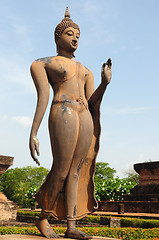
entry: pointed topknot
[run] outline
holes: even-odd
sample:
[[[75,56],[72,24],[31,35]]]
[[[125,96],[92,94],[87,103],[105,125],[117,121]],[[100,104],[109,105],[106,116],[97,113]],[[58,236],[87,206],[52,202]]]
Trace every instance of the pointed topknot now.
[[[65,18],[70,18],[70,14],[68,8],[69,7],[66,7],[65,16]]]
[[[65,29],[69,27],[73,27],[74,29],[78,29],[80,34],[80,30],[78,25],[71,20],[70,15],[68,8],[69,7],[66,7],[65,16],[60,23],[56,26],[55,33],[55,39],[56,43],[57,41],[60,37]]]

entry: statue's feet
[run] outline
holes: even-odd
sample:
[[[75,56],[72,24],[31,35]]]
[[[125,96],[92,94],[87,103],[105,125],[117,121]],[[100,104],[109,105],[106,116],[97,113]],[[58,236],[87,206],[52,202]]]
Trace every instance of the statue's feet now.
[[[36,224],[36,226],[44,237],[49,238],[59,238],[59,236],[54,232],[49,223],[47,219],[40,219],[36,222],[35,226]]]
[[[75,229],[71,230],[67,230],[65,234],[65,238],[81,239],[90,239],[93,237],[91,236],[90,236],[83,232],[79,230]]]

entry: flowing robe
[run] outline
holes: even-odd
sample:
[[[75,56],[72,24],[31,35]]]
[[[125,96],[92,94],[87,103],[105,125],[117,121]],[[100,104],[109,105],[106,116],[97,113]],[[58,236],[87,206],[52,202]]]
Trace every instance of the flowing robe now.
[[[95,191],[94,181],[95,163],[97,155],[99,149],[100,131],[100,102],[96,104],[96,106],[92,109],[91,113],[94,125],[94,132],[92,142],[88,153],[86,158],[83,161],[83,163],[80,170],[79,177],[78,194],[77,198],[76,213],[76,219],[79,219],[93,212],[97,209],[98,205],[96,200],[95,198],[95,194],[94,189]],[[65,204],[65,199],[64,186],[62,190],[59,190],[57,197],[52,209],[48,209],[49,203],[51,202],[51,198],[49,196],[52,194],[49,194],[50,190],[53,191],[53,189],[51,189],[51,175],[55,173],[51,169],[45,181],[38,192],[35,196],[36,199],[39,204],[44,212],[49,213],[51,213],[55,218],[62,219],[66,219]]]

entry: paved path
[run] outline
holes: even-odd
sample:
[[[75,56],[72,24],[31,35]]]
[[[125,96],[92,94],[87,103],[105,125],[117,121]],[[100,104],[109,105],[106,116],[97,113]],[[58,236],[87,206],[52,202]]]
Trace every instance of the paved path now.
[[[1,235],[0,238],[2,240],[42,240],[47,239],[39,235],[19,235],[21,234],[17,235],[19,234],[13,235],[14,234],[11,234],[7,235]],[[97,237],[95,236],[91,238],[94,240],[116,240],[118,239],[111,238]],[[61,234],[60,240],[66,240],[66,238],[64,238]],[[53,239],[56,240],[58,239],[56,238],[50,238],[53,240]],[[72,240],[74,239],[67,238],[67,240]]]

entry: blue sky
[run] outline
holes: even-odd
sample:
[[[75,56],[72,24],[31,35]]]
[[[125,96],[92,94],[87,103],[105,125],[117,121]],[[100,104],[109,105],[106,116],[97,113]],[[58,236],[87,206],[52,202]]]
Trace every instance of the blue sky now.
[[[34,85],[30,75],[30,66],[33,61],[39,57],[52,56],[56,56],[56,49],[53,37],[53,33],[56,26],[63,18],[66,6],[70,7],[69,8],[72,20],[80,26],[81,32],[79,47],[75,54],[76,59],[92,70],[95,78],[96,88],[100,82],[100,73],[102,64],[111,56],[113,64],[112,69],[112,81],[108,87],[103,100],[101,110],[101,121],[102,129],[100,149],[97,161],[101,161],[106,162],[117,171],[117,176],[124,177],[125,172],[131,168],[135,163],[159,159],[159,98],[158,94],[159,90],[159,30],[158,26],[159,20],[159,1],[136,0],[132,1],[122,0],[101,0],[97,1],[93,0],[63,0],[59,1],[47,0],[29,0],[25,1],[19,0],[0,0],[0,7],[0,83],[0,154],[14,156],[14,167],[21,167],[30,165],[35,166],[30,156],[28,144],[31,124],[35,109],[36,103],[36,93]],[[49,105],[39,131],[38,136],[40,143],[40,150],[41,154],[39,158],[41,165],[47,168],[51,168],[52,160],[48,132],[47,122],[50,105],[53,96],[51,92]]]

